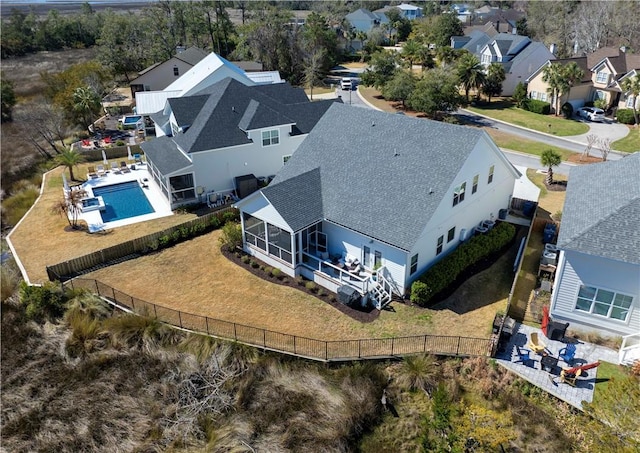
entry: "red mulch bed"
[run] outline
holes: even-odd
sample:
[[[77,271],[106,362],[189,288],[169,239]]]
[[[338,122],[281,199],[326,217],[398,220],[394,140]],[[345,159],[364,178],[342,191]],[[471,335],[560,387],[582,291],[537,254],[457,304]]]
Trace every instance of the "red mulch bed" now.
[[[373,321],[378,318],[380,311],[374,308],[364,309],[360,310],[352,308],[339,302],[335,294],[323,288],[324,295],[321,295],[306,288],[303,284],[299,284],[297,280],[283,274],[278,278],[272,276],[260,268],[261,266],[265,267],[271,267],[254,257],[250,258],[261,265],[254,268],[249,263],[245,264],[242,260],[242,256],[247,254],[241,251],[231,252],[225,245],[221,249],[222,254],[228,259],[237,265],[245,269],[254,275],[264,280],[277,284],[290,287],[313,296],[330,305],[341,312],[355,320],[364,323],[368,323]],[[304,283],[308,282],[305,279]]]

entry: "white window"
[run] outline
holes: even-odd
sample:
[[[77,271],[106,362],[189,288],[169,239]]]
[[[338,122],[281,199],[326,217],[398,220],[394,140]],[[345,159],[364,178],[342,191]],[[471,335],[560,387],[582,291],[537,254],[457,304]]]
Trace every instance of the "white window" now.
[[[448,231],[447,240],[447,242],[451,242],[455,237],[455,226]]]
[[[494,165],[492,165],[489,170],[488,181],[487,183],[489,184],[492,183],[493,179],[494,171]]]
[[[453,204],[453,206],[457,206],[456,205],[464,200],[466,187],[466,181],[459,186],[454,189]]]
[[[287,163],[287,161],[293,156],[291,155],[285,155],[282,157],[283,161],[283,165]]]
[[[437,246],[436,255],[440,255],[438,254],[442,253],[443,247],[444,237],[443,235],[437,238]]]
[[[268,146],[275,145],[279,143],[279,130],[275,129],[276,130],[263,131],[262,134],[262,145],[264,146]]]
[[[596,81],[597,83],[606,84],[608,81],[609,74],[608,73],[603,71],[599,71],[596,76]]]
[[[547,94],[546,92],[542,92],[541,94],[540,92],[540,96],[539,100],[546,102],[547,100]]]
[[[491,55],[483,54],[482,57],[482,64],[489,65],[491,62]]]
[[[410,268],[410,275],[414,274],[417,270],[418,266],[418,254],[416,254],[411,257]]]
[[[579,311],[583,311],[588,313],[622,321],[626,321],[629,314],[631,305],[633,300],[632,296],[626,295],[605,289],[581,285],[578,294],[575,309]]]
[[[473,179],[472,191],[472,195],[473,194],[477,192],[479,177],[479,175],[475,175]]]
[[[635,102],[635,98],[633,95],[629,95],[627,98],[626,105],[627,108],[633,108],[634,102]]]

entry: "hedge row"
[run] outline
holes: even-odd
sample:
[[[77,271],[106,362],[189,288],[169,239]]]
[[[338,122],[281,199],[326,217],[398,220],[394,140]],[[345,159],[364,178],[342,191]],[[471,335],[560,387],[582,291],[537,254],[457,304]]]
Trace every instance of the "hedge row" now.
[[[629,124],[630,125],[635,124],[634,114],[632,109],[618,109],[616,113],[616,117],[618,122],[625,124]]]
[[[528,111],[535,113],[546,115],[550,114],[551,105],[548,103],[543,101],[532,99],[527,99],[523,104],[523,108]]]
[[[412,284],[410,297],[411,301],[421,306],[426,306],[432,298],[453,283],[467,269],[481,260],[500,250],[514,238],[516,230],[512,224],[500,222],[486,234],[473,236],[468,242],[462,244],[454,251],[430,268]]]

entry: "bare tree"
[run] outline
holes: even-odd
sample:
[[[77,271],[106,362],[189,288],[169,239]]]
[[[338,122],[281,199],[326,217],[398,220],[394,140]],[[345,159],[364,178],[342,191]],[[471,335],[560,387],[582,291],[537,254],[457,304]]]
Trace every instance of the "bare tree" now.
[[[608,156],[611,151],[611,139],[607,138],[603,138],[605,139],[600,139],[599,143],[603,161],[607,161]]]
[[[596,145],[598,141],[598,137],[594,134],[590,134],[586,136],[587,140],[587,147],[586,147],[582,157],[590,157],[590,152],[592,148]]]
[[[69,226],[73,229],[78,229],[78,223],[79,215],[82,211],[82,202],[81,200],[87,196],[87,192],[83,189],[78,188],[65,191],[64,197],[52,205],[52,212],[59,214],[65,217],[69,223]]]
[[[16,124],[20,124],[23,135],[23,137],[33,145],[39,153],[48,158],[53,157],[48,148],[56,154],[65,148],[64,139],[68,137],[71,132],[65,117],[63,110],[57,107],[48,101],[42,99],[26,107],[19,109],[15,114]]]
[[[576,8],[576,10],[572,17],[573,21],[572,27],[574,32],[575,39],[574,50],[574,54],[583,53],[591,53],[606,45],[607,35],[610,31],[609,23],[615,7],[614,2],[580,2]]]

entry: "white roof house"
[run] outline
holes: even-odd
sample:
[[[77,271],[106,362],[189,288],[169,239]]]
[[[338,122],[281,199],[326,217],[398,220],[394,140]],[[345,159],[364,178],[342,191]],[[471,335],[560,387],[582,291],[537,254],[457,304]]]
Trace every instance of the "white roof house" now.
[[[247,73],[234,64],[212,52],[162,91],[142,91],[136,93],[136,114],[148,115],[158,112],[164,108],[167,99],[192,95],[226,78],[232,78],[248,86],[263,84],[282,83],[282,79],[277,71],[256,72]]]

